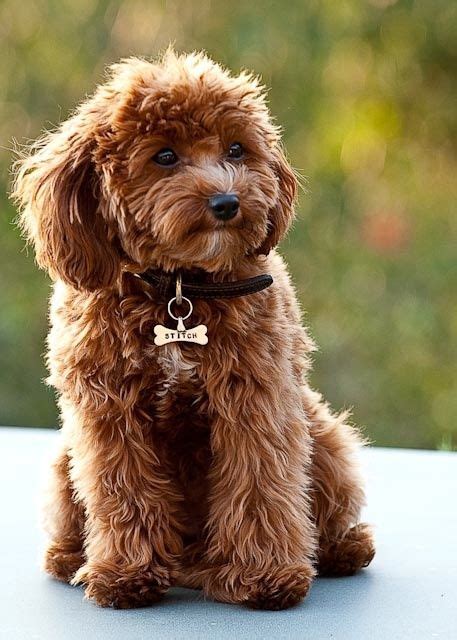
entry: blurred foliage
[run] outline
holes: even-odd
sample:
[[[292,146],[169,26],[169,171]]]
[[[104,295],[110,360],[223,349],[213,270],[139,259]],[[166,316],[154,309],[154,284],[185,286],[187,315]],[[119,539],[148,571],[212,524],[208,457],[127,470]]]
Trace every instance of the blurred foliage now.
[[[4,0],[0,4],[1,95],[5,97],[0,107],[1,179],[6,191],[13,137],[22,143],[66,117],[70,109],[102,79],[105,64],[131,54],[153,56],[173,41],[178,50],[205,49],[215,58],[236,70],[243,66],[260,73],[270,90],[271,107],[283,128],[291,162],[307,177],[308,191],[302,195],[296,228],[283,244],[312,332],[321,347],[312,381],[337,407],[354,405],[354,418],[376,444],[418,447],[457,448],[457,262],[456,257],[457,3],[447,0],[306,0],[225,1],[93,0]],[[46,374],[42,363],[49,282],[22,250],[24,245],[13,223],[14,212],[2,194],[0,226],[0,423],[53,426],[57,421],[53,396],[39,381]]]

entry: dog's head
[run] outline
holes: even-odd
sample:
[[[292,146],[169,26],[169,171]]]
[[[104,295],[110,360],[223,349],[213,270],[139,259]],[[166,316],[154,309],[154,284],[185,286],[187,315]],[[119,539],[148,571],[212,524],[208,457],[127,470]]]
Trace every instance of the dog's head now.
[[[45,136],[19,164],[14,193],[22,207],[21,222],[26,234],[35,244],[38,263],[54,276],[78,287],[90,289],[114,285],[124,264],[131,264],[140,271],[153,267],[162,267],[168,270],[198,268],[213,272],[231,269],[242,256],[268,253],[279,241],[291,222],[296,191],[296,179],[281,150],[279,132],[270,118],[262,88],[253,77],[244,73],[235,78],[201,53],[179,56],[169,51],[158,64],[132,58],[112,67],[110,78],[56,131]]]

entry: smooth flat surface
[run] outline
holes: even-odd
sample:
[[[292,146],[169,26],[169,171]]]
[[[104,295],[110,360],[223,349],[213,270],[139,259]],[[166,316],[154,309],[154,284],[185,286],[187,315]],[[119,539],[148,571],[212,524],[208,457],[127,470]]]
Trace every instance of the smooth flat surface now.
[[[374,449],[365,451],[363,460],[368,482],[368,503],[365,519],[376,525],[377,556],[370,567],[357,576],[343,579],[318,579],[307,599],[295,609],[279,612],[251,611],[242,607],[205,601],[199,592],[173,588],[162,603],[148,609],[121,611],[101,609],[83,600],[83,591],[54,581],[39,571],[40,555],[45,540],[38,527],[39,495],[59,435],[53,431],[0,428],[0,563],[2,579],[0,585],[0,638],[11,640],[80,640],[205,639],[304,639],[397,640],[431,638],[457,639],[457,454]]]

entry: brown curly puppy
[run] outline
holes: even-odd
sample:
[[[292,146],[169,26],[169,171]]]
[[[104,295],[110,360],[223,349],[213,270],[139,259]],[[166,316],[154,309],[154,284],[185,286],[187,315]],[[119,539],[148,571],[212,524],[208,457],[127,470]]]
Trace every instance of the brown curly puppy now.
[[[171,50],[157,64],[134,58],[113,66],[109,80],[54,132],[45,136],[19,164],[14,193],[22,208],[21,225],[35,246],[38,263],[55,279],[49,339],[49,380],[58,392],[62,420],[63,448],[53,468],[53,482],[47,510],[47,528],[51,539],[45,559],[45,570],[60,580],[86,584],[86,595],[102,606],[135,607],[157,602],[171,585],[195,586],[217,600],[270,609],[287,608],[303,599],[316,572],[346,576],[367,565],[375,554],[370,529],[358,522],[364,495],[354,456],[361,440],[343,417],[334,415],[306,380],[313,344],[302,327],[296,297],[284,263],[274,249],[291,224],[297,181],[281,150],[279,130],[271,121],[262,88],[251,75],[233,76],[202,54],[177,56]],[[183,342],[154,343],[154,325],[175,326],[167,313],[167,302],[174,294],[169,285],[181,272],[184,290],[191,283],[207,295],[191,297],[195,309],[186,326],[207,325],[208,345]],[[235,283],[231,295],[224,295],[224,283]],[[274,282],[267,289],[264,274],[271,274]]]

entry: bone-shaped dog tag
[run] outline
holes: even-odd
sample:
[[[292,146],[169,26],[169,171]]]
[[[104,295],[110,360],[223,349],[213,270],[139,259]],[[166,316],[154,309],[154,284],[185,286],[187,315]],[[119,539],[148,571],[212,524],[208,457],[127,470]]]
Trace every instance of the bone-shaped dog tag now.
[[[202,345],[208,344],[207,327],[202,324],[190,329],[186,329],[181,318],[179,316],[177,329],[170,329],[162,325],[156,325],[154,328],[155,337],[154,342],[158,347],[173,342],[190,342]]]
[[[177,296],[171,299],[168,304],[168,312],[171,318],[177,320],[177,329],[170,329],[162,325],[155,325],[154,330],[155,335],[154,342],[158,347],[173,342],[189,342],[204,345],[208,344],[207,330],[207,326],[202,324],[190,329],[186,329],[184,322],[191,314],[193,310],[193,306],[190,300],[181,295],[180,286],[180,279],[177,282]],[[178,294],[180,299],[178,304],[182,304],[182,301],[186,301],[189,306],[189,311],[184,317],[180,316],[175,316],[172,312],[172,304],[177,300]]]

